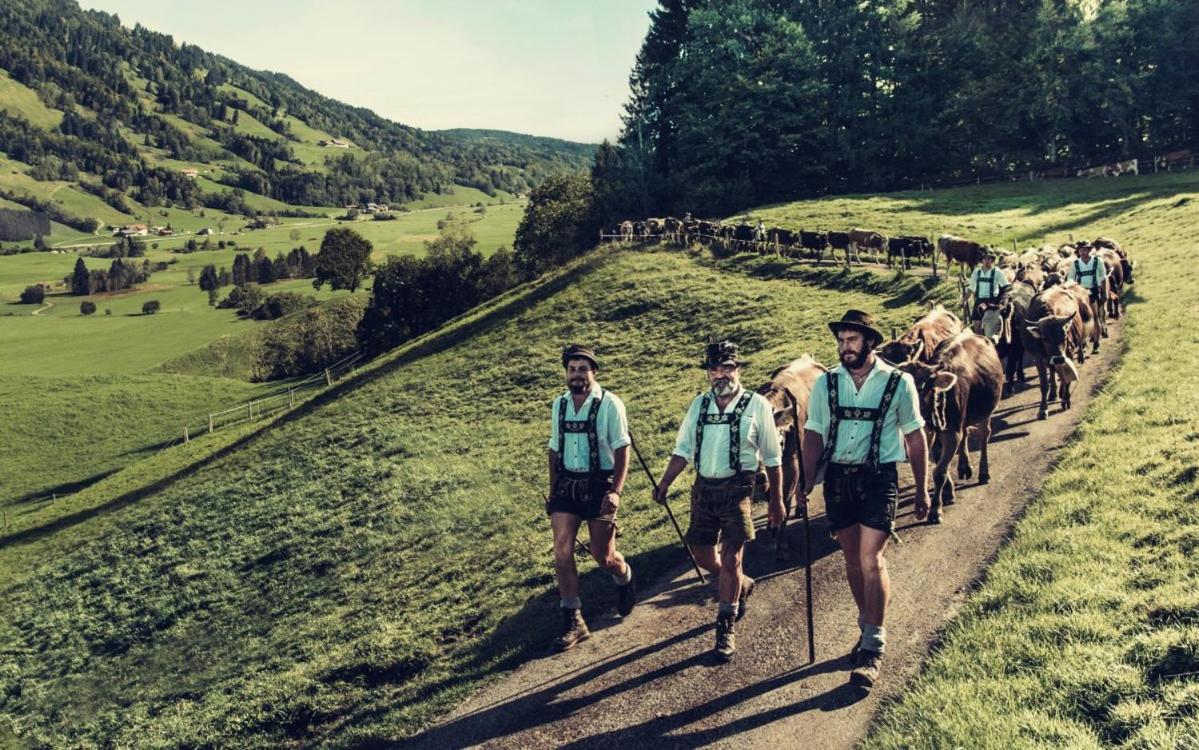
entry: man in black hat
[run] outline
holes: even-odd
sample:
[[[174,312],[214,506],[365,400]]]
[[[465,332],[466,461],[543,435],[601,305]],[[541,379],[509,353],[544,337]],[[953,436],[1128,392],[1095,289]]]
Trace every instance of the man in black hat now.
[[[839,320],[828,323],[836,338],[841,365],[816,380],[811,393],[802,451],[806,484],[796,501],[803,504],[819,476],[823,474],[826,516],[844,554],[849,585],[859,611],[860,639],[854,649],[855,666],[850,676],[851,683],[869,689],[877,680],[886,643],[884,623],[890,588],[884,552],[893,528],[898,496],[897,463],[910,460],[916,487],[915,506],[917,519],[928,514],[926,443],[916,387],[910,375],[901,372],[874,355],[873,349],[884,339],[868,313],[851,309]]]
[[[636,593],[632,569],[615,547],[616,516],[627,475],[630,439],[624,405],[619,398],[601,388],[595,378],[600,365],[593,351],[583,345],[571,344],[562,353],[568,391],[554,400],[548,448],[550,487],[546,509],[553,529],[555,570],[561,599],[562,629],[554,645],[562,652],[591,636],[581,613],[578,574],[573,554],[578,530],[584,520],[588,524],[591,554],[611,575],[618,588],[618,614],[626,617],[634,608]]]
[[[990,307],[999,307],[1002,303],[1002,297],[1010,286],[1010,282],[1003,270],[994,267],[995,253],[990,247],[982,249],[980,266],[973,271],[968,282],[968,293],[973,296],[972,321],[982,321],[985,311]]]
[[[1105,304],[1108,294],[1107,268],[1101,257],[1094,251],[1094,247],[1086,240],[1076,243],[1077,258],[1068,265],[1067,278],[1078,283],[1088,291],[1090,300],[1095,305],[1096,317],[1099,323],[1102,337],[1107,338],[1106,316],[1100,306]],[[1092,350],[1093,354],[1099,352],[1099,343],[1095,340]]]
[[[736,344],[722,342],[709,344],[701,367],[706,368],[711,389],[694,398],[681,423],[672,457],[655,492],[655,500],[665,504],[671,484],[690,461],[696,468],[696,479],[691,492],[690,524],[685,538],[698,564],[718,579],[719,599],[714,654],[726,662],[736,653],[734,623],[743,616],[755,582],[742,573],[743,547],[755,537],[751,510],[754,483],[759,465],[764,465],[769,484],[769,516],[772,527],[781,523],[784,515],[781,490],[781,448],[771,406],[764,397],[741,387],[740,372],[747,363],[739,357]]]

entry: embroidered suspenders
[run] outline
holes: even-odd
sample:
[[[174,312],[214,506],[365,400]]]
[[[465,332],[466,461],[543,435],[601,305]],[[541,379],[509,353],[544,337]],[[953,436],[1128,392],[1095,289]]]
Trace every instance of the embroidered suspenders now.
[[[995,298],[994,291],[996,270],[992,269],[989,273],[989,277],[984,279],[980,270],[975,290],[976,300],[979,302],[989,301]],[[987,285],[987,296],[983,295],[981,290],[984,283]]]
[[[599,468],[599,449],[596,425],[599,408],[606,393],[601,390],[599,396],[593,399],[590,409],[585,420],[566,420],[566,414],[570,399],[566,395],[560,396],[558,412],[558,461],[560,470],[564,468],[564,457],[565,437],[567,433],[586,433],[588,445],[588,473],[595,473]]]
[[[838,435],[839,425],[842,420],[864,421],[873,423],[866,464],[871,467],[877,466],[878,462],[883,423],[901,379],[901,372],[893,371],[889,377],[878,407],[844,407],[839,404],[837,373],[832,372],[826,373],[829,402],[830,422],[828,437],[818,466],[824,467],[830,462],[835,448]]]
[[[708,412],[711,402],[711,392],[705,393],[700,406],[700,412],[697,419],[694,462],[697,472],[699,466],[705,425],[728,424],[730,430],[729,457],[730,465],[734,473],[741,473],[740,448],[740,427],[741,417],[751,402],[753,394],[746,390],[740,398],[731,413],[709,414]]]
[[[1096,265],[1099,258],[1093,257],[1085,273],[1079,259],[1074,260],[1075,273],[1078,278],[1078,283],[1089,289],[1095,287]],[[1086,284],[1083,280],[1085,278],[1089,280]]]

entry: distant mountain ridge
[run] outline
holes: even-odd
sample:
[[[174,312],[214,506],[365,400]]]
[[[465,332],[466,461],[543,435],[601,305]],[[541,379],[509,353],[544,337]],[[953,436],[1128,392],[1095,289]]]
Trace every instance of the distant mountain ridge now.
[[[29,165],[28,174],[42,180],[87,180],[146,204],[206,205],[205,194],[235,188],[295,205],[324,206],[370,201],[399,204],[465,184],[491,194],[525,192],[553,174],[587,168],[594,146],[499,131],[425,131],[386,119],[365,108],[345,104],[306,88],[285,74],[256,70],[140,26],[124,28],[115,14],[81,9],[74,0],[6,0],[0,7],[0,100],[0,148],[10,160]],[[244,210],[236,201],[214,208]]]

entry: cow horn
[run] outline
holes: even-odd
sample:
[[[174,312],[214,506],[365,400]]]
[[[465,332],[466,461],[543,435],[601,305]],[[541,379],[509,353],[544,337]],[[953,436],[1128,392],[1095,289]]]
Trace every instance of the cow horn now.
[[[924,340],[920,338],[917,339],[912,352],[909,356],[909,360],[916,361],[924,350]]]
[[[1074,319],[1075,315],[1073,314],[1067,314],[1069,315],[1059,316],[1053,317],[1053,322],[1064,326],[1069,324]]]
[[[1034,325],[1026,325],[1025,328],[1026,332],[1031,336],[1038,339],[1040,338],[1040,332],[1038,326]]]

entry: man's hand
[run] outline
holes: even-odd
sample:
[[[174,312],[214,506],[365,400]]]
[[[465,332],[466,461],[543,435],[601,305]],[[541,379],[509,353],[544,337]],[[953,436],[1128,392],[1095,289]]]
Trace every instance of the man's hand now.
[[[768,507],[768,526],[773,529],[781,527],[785,521],[786,514],[786,510],[781,499],[772,498],[769,502]]]
[[[797,487],[795,495],[795,503],[797,507],[805,507],[808,503],[808,493],[804,489]]]
[[[601,515],[610,515],[616,513],[620,504],[620,496],[617,492],[609,491],[604,496],[601,507]]]
[[[662,505],[666,505],[669,492],[669,484],[663,481],[655,487],[653,495],[655,501]]]
[[[930,511],[930,501],[928,491],[926,487],[922,488],[917,488],[914,503],[915,512],[917,520],[924,520],[928,515]]]

